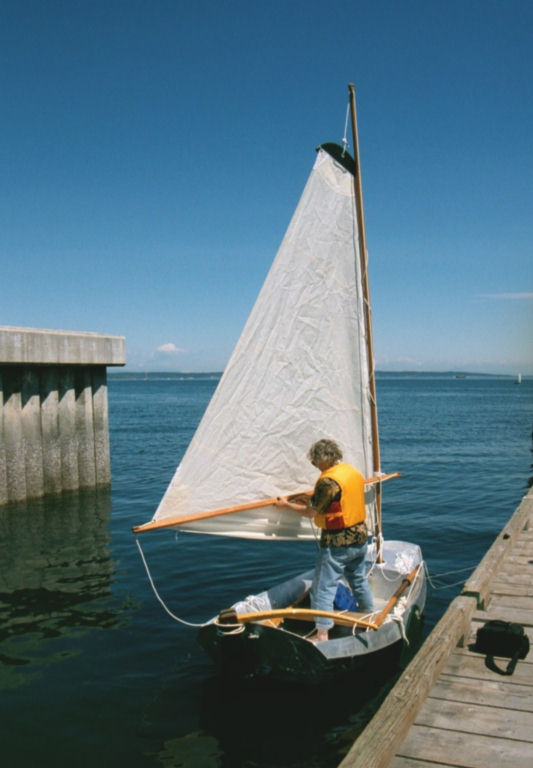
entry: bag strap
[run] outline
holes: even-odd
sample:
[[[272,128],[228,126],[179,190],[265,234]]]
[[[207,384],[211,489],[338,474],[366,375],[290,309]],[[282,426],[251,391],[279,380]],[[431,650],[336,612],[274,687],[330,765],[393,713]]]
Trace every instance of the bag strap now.
[[[504,675],[512,675],[519,659],[522,651],[522,649],[518,649],[514,654],[508,663],[506,669],[502,669],[496,665],[493,655],[487,655],[485,661],[486,666],[493,671],[499,674]]]

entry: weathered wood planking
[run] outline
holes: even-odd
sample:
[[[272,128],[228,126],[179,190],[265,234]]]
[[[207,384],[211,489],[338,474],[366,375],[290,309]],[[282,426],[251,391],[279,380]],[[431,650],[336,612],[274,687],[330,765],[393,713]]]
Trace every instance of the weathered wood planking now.
[[[499,676],[486,667],[485,656],[466,649],[457,649],[450,656],[442,671],[444,674],[453,675],[466,679],[474,679],[479,681],[490,680],[504,681],[514,685],[518,684],[533,687],[533,663],[527,659],[518,663],[513,676]]]
[[[418,716],[416,721],[418,725],[443,730],[481,735],[491,735],[501,738],[528,741],[531,736],[531,712],[523,711],[502,707],[500,703],[495,707],[490,703],[479,704],[467,703],[462,701],[438,699],[433,696],[428,698]]]
[[[493,595],[525,596],[529,597],[533,596],[533,584],[531,580],[531,574],[527,573],[522,573],[518,574],[499,574],[494,580],[492,588]]]
[[[510,554],[510,550],[518,544],[521,549],[529,543],[530,535],[529,527],[533,516],[533,495],[531,491],[524,499],[487,552],[474,572],[465,584],[462,594],[475,596],[478,601],[478,607],[482,609],[489,596],[491,587],[496,571],[500,569],[506,558],[515,556]],[[528,556],[520,554],[516,555],[520,561],[517,565],[526,567]],[[519,534],[525,532],[527,536],[518,543]]]
[[[451,765],[457,768],[503,768],[531,768],[533,755],[531,751],[531,743],[487,735],[477,735],[467,731],[442,730],[414,724],[398,755],[390,764],[391,768],[405,768],[405,764],[401,759],[404,755],[413,760],[424,760],[426,764],[441,765],[443,758],[446,765]]]
[[[503,765],[515,768],[531,768],[533,764],[533,651],[527,659],[519,661],[512,676],[500,675],[487,666],[485,658],[473,649],[477,630],[490,617],[522,623],[533,647],[533,491],[529,492],[467,582],[461,596],[455,599],[341,764],[339,768],[422,768],[432,766],[463,768],[481,768]],[[505,670],[508,659],[496,659],[498,666]]]
[[[530,686],[526,684],[518,684],[510,685],[494,679],[495,675],[490,679],[483,680],[478,677],[468,678],[459,678],[455,675],[442,673],[431,692],[432,697],[438,699],[458,701],[470,704],[486,704],[491,701],[491,706],[495,706],[494,701],[506,708],[530,712],[533,712],[533,699]]]
[[[524,625],[533,625],[533,598],[522,596],[505,596],[495,595],[491,600],[488,610],[484,612],[487,618],[497,618],[520,623]],[[529,605],[525,602],[529,600]],[[501,615],[505,612],[505,616]],[[480,612],[479,616],[483,615]]]
[[[395,764],[396,768],[455,768],[452,764],[445,762],[439,761],[438,766],[433,762],[429,762],[421,760],[414,760],[403,758],[396,758]]]

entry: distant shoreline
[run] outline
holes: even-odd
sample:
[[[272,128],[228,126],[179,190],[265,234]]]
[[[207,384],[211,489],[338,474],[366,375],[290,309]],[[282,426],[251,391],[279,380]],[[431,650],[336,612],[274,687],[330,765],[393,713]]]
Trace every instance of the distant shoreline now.
[[[108,371],[108,379],[131,380],[149,380],[218,380],[222,375],[223,371],[205,372],[157,371],[140,372],[126,371]],[[483,378],[491,378],[516,380],[517,374],[469,372],[459,371],[412,371],[408,370],[390,371],[384,371],[376,370],[376,378],[405,377],[428,378],[453,378],[459,380]],[[524,373],[522,381],[533,378]]]

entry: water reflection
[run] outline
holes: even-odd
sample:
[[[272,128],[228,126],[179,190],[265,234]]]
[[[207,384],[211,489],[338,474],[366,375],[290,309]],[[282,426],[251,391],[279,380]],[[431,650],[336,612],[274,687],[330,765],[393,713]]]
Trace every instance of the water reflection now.
[[[214,738],[224,756],[224,764],[236,768],[289,765],[293,768],[335,768],[376,711],[397,678],[400,670],[384,664],[383,668],[373,668],[328,684],[306,687],[302,685],[265,680],[238,681],[218,677],[209,679],[203,686],[200,717],[203,730],[199,735]],[[182,738],[173,742],[174,758],[183,756],[183,750],[192,743]],[[163,765],[187,764],[174,762]],[[167,754],[171,747],[167,744]]]
[[[94,629],[110,628],[118,625],[119,615],[110,593],[114,564],[109,555],[109,525],[111,505],[109,491],[98,490],[75,493],[0,508],[0,688],[15,686],[34,678],[37,668],[78,652],[60,642]]]

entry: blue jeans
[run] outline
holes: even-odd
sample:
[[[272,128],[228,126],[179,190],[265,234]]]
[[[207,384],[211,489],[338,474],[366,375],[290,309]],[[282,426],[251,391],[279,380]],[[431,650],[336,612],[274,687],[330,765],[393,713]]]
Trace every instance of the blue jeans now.
[[[342,576],[344,575],[358,603],[358,611],[371,613],[374,609],[373,598],[365,573],[365,558],[369,542],[365,542],[362,546],[353,545],[345,547],[320,547],[312,583],[310,594],[312,608],[317,610],[334,611],[334,600],[338,584]],[[316,627],[322,629],[330,629],[334,623],[331,619],[323,617],[317,617],[315,621]]]

